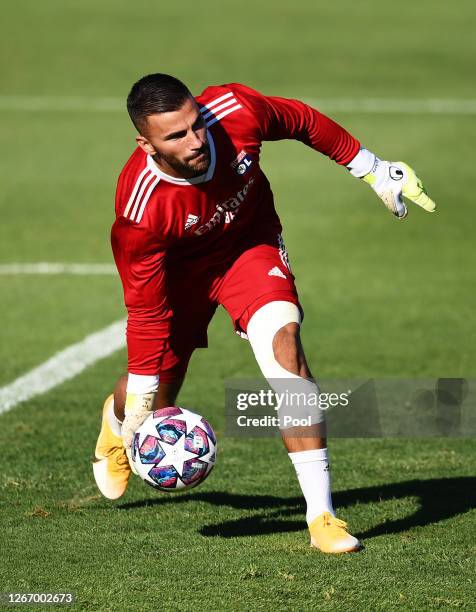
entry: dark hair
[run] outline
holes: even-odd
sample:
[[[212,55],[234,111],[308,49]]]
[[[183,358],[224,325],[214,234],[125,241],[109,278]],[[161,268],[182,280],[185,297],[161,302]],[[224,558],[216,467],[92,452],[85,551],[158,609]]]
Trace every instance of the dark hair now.
[[[134,125],[139,132],[144,128],[146,117],[150,115],[174,111],[179,109],[191,94],[188,88],[179,80],[167,74],[156,73],[144,76],[133,85],[127,99],[127,110]]]

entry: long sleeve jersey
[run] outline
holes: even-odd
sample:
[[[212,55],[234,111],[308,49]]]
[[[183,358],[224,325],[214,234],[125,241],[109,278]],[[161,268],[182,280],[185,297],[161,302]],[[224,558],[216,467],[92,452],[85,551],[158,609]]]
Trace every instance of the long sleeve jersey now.
[[[282,231],[269,182],[259,166],[261,142],[285,139],[296,139],[326,155],[340,165],[347,165],[359,151],[360,143],[334,121],[300,101],[264,95],[244,85],[233,83],[208,87],[195,98],[206,123],[210,149],[210,166],[204,175],[190,179],[174,178],[163,173],[152,158],[140,148],[136,149],[125,165],[118,179],[115,206],[116,217],[111,237],[114,256],[123,286],[126,307],[128,312],[127,337],[129,374],[159,375],[163,353],[167,344],[172,313],[167,300],[167,275],[190,264],[195,273],[228,265],[243,249],[243,245],[263,240]]]

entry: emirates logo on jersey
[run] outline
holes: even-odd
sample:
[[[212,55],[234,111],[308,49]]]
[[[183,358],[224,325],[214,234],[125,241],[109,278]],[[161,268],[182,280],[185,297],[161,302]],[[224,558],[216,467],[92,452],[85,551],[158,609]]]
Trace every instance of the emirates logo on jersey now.
[[[246,151],[242,150],[234,161],[232,162],[231,166],[238,175],[244,175],[248,171],[251,166],[253,162],[251,157]]]
[[[237,211],[245,199],[250,187],[254,182],[254,178],[250,177],[248,181],[241,190],[240,190],[232,197],[227,200],[216,205],[216,211],[209,221],[197,228],[194,232],[195,235],[199,236],[211,230],[221,223],[224,218],[226,223],[230,223],[235,217]]]

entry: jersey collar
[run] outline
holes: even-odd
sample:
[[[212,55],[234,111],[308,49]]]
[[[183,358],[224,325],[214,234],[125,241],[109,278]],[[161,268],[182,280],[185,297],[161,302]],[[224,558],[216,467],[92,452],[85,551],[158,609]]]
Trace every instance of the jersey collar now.
[[[199,176],[189,179],[173,177],[161,171],[153,159],[151,155],[147,155],[147,165],[152,172],[161,179],[174,184],[187,186],[202,183],[208,181],[213,177],[216,163],[216,152],[214,142],[211,134],[209,130],[207,130],[207,134],[210,147],[210,163],[207,172]]]

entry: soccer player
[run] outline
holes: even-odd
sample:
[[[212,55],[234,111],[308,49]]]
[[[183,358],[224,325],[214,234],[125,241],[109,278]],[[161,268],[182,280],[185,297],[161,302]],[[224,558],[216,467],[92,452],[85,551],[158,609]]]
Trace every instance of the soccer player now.
[[[281,227],[269,182],[259,166],[261,142],[294,138],[315,149],[369,184],[396,218],[402,219],[408,214],[402,195],[430,212],[436,209],[413,170],[404,163],[381,161],[334,121],[300,101],[264,95],[244,85],[234,83],[208,87],[195,99],[183,82],[163,73],[145,76],[133,85],[127,100],[128,112],[137,131],[137,147],[123,169],[118,180],[115,205],[116,219],[112,229],[112,248],[123,286],[127,311],[128,376],[120,378],[113,394],[104,403],[102,425],[95,452],[94,475],[101,493],[111,500],[124,494],[131,471],[128,457],[134,432],[154,409],[174,405],[194,348],[207,346],[207,327],[219,303],[228,311],[236,331],[248,339],[264,377],[274,386],[285,380],[305,391],[318,393],[301,344],[300,329],[303,313],[281,235]],[[345,523],[336,518],[332,502],[324,413],[318,409],[309,414],[309,425],[281,429],[282,438],[294,466],[306,503],[311,545],[328,554],[361,549],[359,541],[347,532]]]

